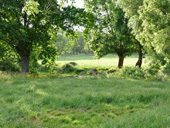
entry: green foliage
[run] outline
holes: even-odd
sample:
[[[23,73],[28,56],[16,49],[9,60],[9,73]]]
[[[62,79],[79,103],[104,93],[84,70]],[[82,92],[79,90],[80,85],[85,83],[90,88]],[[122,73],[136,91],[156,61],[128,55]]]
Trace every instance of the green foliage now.
[[[71,47],[72,47],[70,42],[69,44],[69,39],[63,34],[62,33],[58,33],[56,42],[55,40],[53,41],[52,42],[55,47],[57,52],[59,53],[57,54],[63,55],[72,53],[71,52]]]
[[[163,73],[164,73],[168,75],[169,77],[170,75],[170,63],[168,63],[164,66]]]
[[[66,32],[67,35],[74,35],[74,26],[77,25],[88,27],[89,25],[88,21],[93,19],[91,14],[86,12],[84,9],[73,7],[75,6],[69,6],[65,7],[61,5],[59,1],[53,0],[48,1],[44,0],[40,0],[34,1],[35,0],[25,1],[12,1],[0,0],[0,7],[1,9],[0,13],[1,17],[0,18],[0,40],[9,45],[20,56],[21,60],[22,72],[27,74],[29,71],[29,62],[30,56],[34,47],[40,47],[43,49],[41,55],[41,59],[43,55],[52,61],[53,61],[57,53],[52,45],[51,40],[55,40],[58,30],[61,29]]]
[[[167,0],[165,0],[161,1],[157,0],[156,1],[150,0],[151,1],[145,0],[139,12],[142,23],[143,30],[139,38],[141,38],[145,39],[145,44],[149,47],[160,56],[162,57],[163,61],[165,61],[168,63],[170,59],[169,56],[170,55],[169,48],[170,48],[169,41],[169,19],[168,21],[169,15],[169,11],[168,7],[170,6],[170,2]],[[159,59],[159,60],[161,59],[157,58],[155,59]]]
[[[20,70],[20,68],[17,62],[13,62],[13,60],[9,60],[5,59],[7,60],[0,61],[0,69],[1,71],[10,72],[19,72]]]
[[[0,70],[8,72],[16,72],[20,71],[20,68],[18,63],[19,59],[17,55],[15,53],[8,45],[3,42],[0,42]]]
[[[120,0],[118,4],[120,4],[124,11],[127,17],[129,17],[129,26],[131,26],[132,30],[132,32],[135,36],[138,41],[143,45],[145,49],[153,59],[155,59],[161,67],[167,65],[168,65],[170,59],[169,56],[170,55],[169,48],[170,47],[169,42],[169,8],[170,4],[169,0],[161,0],[163,1],[157,0],[137,0],[139,1],[133,0]]]
[[[147,74],[146,70],[136,67],[124,67],[126,68],[122,68],[119,72],[123,77],[126,77],[136,79],[145,79],[146,78],[146,74]]]
[[[158,73],[161,68],[160,69],[160,65],[156,64],[151,64],[153,65],[150,65],[148,69],[148,73],[154,76],[155,75]]]
[[[78,69],[74,66],[78,65],[74,62],[69,62],[71,63],[68,63],[62,66],[61,71],[62,69],[62,72],[66,73],[70,72],[73,72],[77,70]]]
[[[30,15],[34,15],[34,17],[36,13],[37,15],[40,11],[38,7],[39,7],[39,3],[38,2],[33,0],[28,0],[30,1],[26,1],[25,4],[24,8],[22,10],[23,12],[27,12],[29,16]]]
[[[72,49],[73,54],[78,54],[83,53],[83,48],[84,50],[85,44],[84,38],[82,34],[82,33],[77,31],[77,34],[78,38],[74,40],[74,43]]]
[[[78,65],[77,64],[76,62],[70,62],[69,64],[73,65],[74,66]]]
[[[91,0],[85,0],[86,5],[89,10],[93,12],[96,17],[96,20],[93,27],[92,28],[92,39],[90,42],[92,50],[94,50],[98,58],[100,58],[110,53],[115,53],[119,55],[122,62],[125,56],[128,56],[135,52],[137,52],[137,45],[138,43],[131,33],[131,31],[130,27],[128,27],[127,23],[128,19],[126,18],[125,18],[123,10],[116,4],[116,0],[110,1],[98,1],[94,0],[90,1]],[[119,67],[123,67],[123,63],[122,65],[118,65]]]
[[[151,65],[153,66],[149,66],[149,68],[141,69],[143,68],[133,67],[127,67],[123,68],[115,73],[114,76],[119,77],[130,78],[135,79],[152,80],[161,81],[165,81],[169,78],[164,73],[160,67],[159,65]]]
[[[74,54],[88,54],[93,53],[89,46],[89,45],[85,39],[85,38],[82,33],[83,32],[77,31],[75,33],[76,35],[74,36],[77,36],[73,39],[72,39],[68,37],[64,34],[59,33],[56,41],[53,41],[53,45],[54,45],[58,53],[58,54],[63,55],[72,54],[76,55]]]
[[[132,33],[135,37],[140,43],[140,44],[144,45],[145,41],[146,40],[143,40],[139,38],[138,38],[142,31],[143,31],[142,24],[142,19],[140,19],[140,16],[138,12],[141,9],[139,8],[143,5],[143,1],[145,0],[137,0],[139,1],[133,0],[119,0],[119,2],[117,2],[118,6],[122,6],[121,7],[123,10],[125,14],[125,15],[128,19],[128,25],[131,29],[132,27]]]
[[[41,49],[39,48],[34,48],[34,49],[31,54],[30,57],[30,62],[29,67],[30,65],[30,73],[34,74],[38,74],[38,69],[40,66],[38,62],[40,53],[41,53]]]

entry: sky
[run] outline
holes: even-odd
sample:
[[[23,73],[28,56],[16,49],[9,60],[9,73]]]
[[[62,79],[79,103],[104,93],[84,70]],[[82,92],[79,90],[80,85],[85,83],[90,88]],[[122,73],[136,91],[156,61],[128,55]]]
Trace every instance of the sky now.
[[[74,0],[76,1],[75,5],[78,7],[83,7],[83,1],[81,0]]]
[[[75,0],[75,2],[76,3],[72,4],[79,8],[83,8],[83,0]],[[84,27],[78,26],[73,27],[77,30],[82,31],[84,30]],[[71,1],[73,0],[68,0],[68,4],[65,5],[68,5],[72,3]]]
[[[83,0],[75,0],[75,3],[72,5],[76,5],[74,6],[81,8],[83,7]],[[73,0],[69,0],[69,4],[71,4],[71,1]]]

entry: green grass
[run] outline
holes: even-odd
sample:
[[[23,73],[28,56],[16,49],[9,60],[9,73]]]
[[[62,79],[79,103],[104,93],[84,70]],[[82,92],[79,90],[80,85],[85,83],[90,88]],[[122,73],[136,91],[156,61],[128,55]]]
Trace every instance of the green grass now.
[[[54,77],[47,77],[35,78],[19,76],[2,76],[0,79],[0,127],[5,128],[33,128],[37,127],[44,128],[72,128],[70,127],[79,128],[125,128],[123,127],[132,128],[170,128],[170,82],[167,81],[163,82],[152,82],[120,79],[100,77],[88,78]]]
[[[98,68],[102,69],[111,68],[115,68],[116,70],[118,63],[118,56],[114,54],[110,54],[100,59],[96,59],[95,60],[94,55],[73,55],[63,56],[59,56],[59,58],[56,62],[58,65],[60,67],[65,64],[71,62],[76,62],[78,64],[77,67],[78,68],[89,68],[87,69],[94,68]],[[136,62],[137,62],[138,58],[137,54],[135,54],[129,57],[126,57],[124,61],[124,66],[135,66]],[[146,64],[144,60],[143,66],[146,66],[147,64],[147,62]]]
[[[113,128],[170,128],[170,81],[164,81],[160,82],[156,81],[132,80],[116,78],[109,74],[92,77],[88,76],[82,77],[77,77],[78,74],[74,75],[70,75],[69,72],[65,74],[55,75],[52,76],[43,71],[38,78],[33,78],[30,76],[21,76],[0,75],[0,128],[33,128],[37,127],[42,128]],[[66,63],[75,62],[78,64],[75,68],[86,70],[86,69],[95,68],[101,69],[116,68],[117,66],[118,57],[114,55],[108,55],[99,60],[93,59],[93,55],[78,55],[76,56],[62,56],[56,61],[59,67],[60,67]],[[129,57],[125,58],[125,66],[134,66],[137,60],[137,54]],[[148,64],[144,64],[145,67]]]

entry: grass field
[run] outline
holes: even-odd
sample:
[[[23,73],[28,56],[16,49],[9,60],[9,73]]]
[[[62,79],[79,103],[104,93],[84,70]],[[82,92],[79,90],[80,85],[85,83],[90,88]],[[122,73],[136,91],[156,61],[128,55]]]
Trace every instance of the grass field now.
[[[170,84],[169,80],[160,82],[158,81],[151,81],[127,79],[115,78],[111,75],[110,78],[104,75],[89,77],[91,76],[79,77],[75,76],[55,75],[51,76],[47,74],[34,78],[32,76],[12,75],[14,76],[6,75],[0,75],[0,128],[126,128],[170,128]],[[71,62],[75,62],[78,64],[78,68],[93,68],[95,67],[100,69],[105,68],[109,68],[113,66],[116,68],[118,57],[113,55],[109,55],[99,60],[95,60],[92,55],[87,56],[81,55],[76,56],[63,56],[58,59],[57,62],[61,66],[66,63]],[[125,65],[132,66],[136,63],[137,57],[134,55],[125,60]]]
[[[78,78],[50,77],[34,78],[19,76],[8,77],[3,76],[0,80],[0,127],[5,128],[33,128],[37,127],[42,128],[69,128],[73,127],[78,128],[122,128],[126,127],[131,128],[170,128],[170,82],[151,82],[130,80],[110,78]]]
[[[118,56],[114,54],[115,55],[112,54],[108,55],[100,59],[96,59],[95,60],[94,55],[79,55],[69,56],[71,55],[65,56],[59,56],[59,58],[56,62],[59,66],[60,67],[65,64],[71,62],[75,62],[79,65],[76,66],[79,68],[104,68],[102,69],[109,68],[117,68],[118,62]],[[126,57],[124,61],[124,66],[135,66],[136,62],[137,62],[138,58],[137,54],[135,54],[129,57]],[[144,58],[143,66],[146,66],[147,64]]]

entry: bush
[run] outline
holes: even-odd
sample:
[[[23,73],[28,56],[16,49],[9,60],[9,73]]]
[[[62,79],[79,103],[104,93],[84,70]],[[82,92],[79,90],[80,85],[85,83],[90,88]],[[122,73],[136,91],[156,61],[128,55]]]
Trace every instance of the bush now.
[[[62,66],[62,68],[61,68],[63,72],[73,72],[77,70],[75,66],[76,63],[74,64],[73,65],[71,61],[70,63],[68,63]]]
[[[161,71],[163,70],[158,70],[161,68],[159,67],[155,66],[157,67],[149,67],[148,69],[144,69],[136,67],[127,67],[123,68],[120,70],[118,71],[120,72],[116,72],[116,75],[122,77],[122,76],[125,77],[135,79],[141,79],[154,80],[163,81],[161,80],[166,80],[167,76]]]
[[[129,77],[130,78],[137,79],[146,78],[146,71],[143,69],[136,67],[124,67],[126,68],[122,68],[120,71],[120,74],[124,77]]]
[[[76,64],[78,63],[73,62],[68,63],[74,66],[78,65]]]
[[[38,75],[38,69],[40,66],[38,62],[38,57],[39,53],[37,51],[39,50],[36,51],[34,48],[33,51],[30,56],[30,60],[29,67],[30,69],[29,70],[31,74],[35,74]]]
[[[170,76],[170,62],[166,65],[165,66],[163,69],[163,73],[164,73],[169,76]]]
[[[152,66],[151,64],[147,70],[147,72],[151,75],[155,75],[159,72],[160,68],[160,65],[156,64],[153,64]]]
[[[6,61],[1,61],[0,64],[0,69],[1,71],[12,72],[19,72],[20,71],[20,67],[19,66],[16,62],[12,62],[11,60],[4,60]]]

